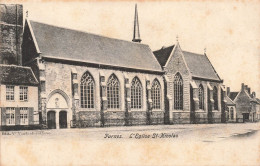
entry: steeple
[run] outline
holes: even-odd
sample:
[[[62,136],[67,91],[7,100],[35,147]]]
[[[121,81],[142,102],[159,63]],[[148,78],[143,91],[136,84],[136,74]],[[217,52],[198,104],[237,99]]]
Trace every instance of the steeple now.
[[[137,4],[135,4],[135,11],[134,24],[134,28],[133,37],[132,41],[135,42],[141,42],[140,34],[139,27],[138,13],[137,8]]]

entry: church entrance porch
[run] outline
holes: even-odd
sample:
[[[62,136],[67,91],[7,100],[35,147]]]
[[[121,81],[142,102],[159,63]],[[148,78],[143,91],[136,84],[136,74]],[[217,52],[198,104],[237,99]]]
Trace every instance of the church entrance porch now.
[[[68,97],[63,91],[59,90],[55,90],[49,95],[48,99],[46,109],[47,107],[47,125],[49,129],[55,129],[66,128],[70,128],[70,123],[72,119],[72,112],[69,105],[69,99]]]

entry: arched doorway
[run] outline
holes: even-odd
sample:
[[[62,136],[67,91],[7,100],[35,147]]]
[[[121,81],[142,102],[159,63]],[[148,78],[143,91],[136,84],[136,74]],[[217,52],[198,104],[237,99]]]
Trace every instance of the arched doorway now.
[[[62,128],[66,128],[70,127],[70,122],[72,119],[72,113],[69,106],[69,99],[68,97],[63,91],[59,90],[55,90],[49,95],[48,100],[46,108],[47,106],[47,115],[49,119],[48,120],[48,128],[53,128],[55,122],[56,129]],[[56,120],[53,120],[54,119]]]
[[[67,128],[67,112],[65,111],[60,111],[59,114],[59,127],[62,128]]]
[[[54,111],[48,111],[47,116],[47,120],[48,128],[51,129],[56,129],[56,112]]]

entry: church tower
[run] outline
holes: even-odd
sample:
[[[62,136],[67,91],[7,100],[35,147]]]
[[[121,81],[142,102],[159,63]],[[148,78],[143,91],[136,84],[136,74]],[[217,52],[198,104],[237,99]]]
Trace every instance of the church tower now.
[[[135,6],[135,11],[134,24],[134,28],[133,37],[132,41],[135,42],[141,42],[140,34],[139,27],[138,13],[137,8],[137,3]]]
[[[21,64],[21,45],[22,41],[23,25],[23,6],[18,4],[0,4],[0,64],[13,64],[17,65]]]

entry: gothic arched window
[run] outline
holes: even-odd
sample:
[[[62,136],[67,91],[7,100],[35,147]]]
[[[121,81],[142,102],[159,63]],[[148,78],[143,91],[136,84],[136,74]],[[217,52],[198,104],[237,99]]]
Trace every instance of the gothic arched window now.
[[[160,109],[161,107],[161,87],[159,81],[156,79],[155,79],[152,84],[151,90],[151,94],[152,104],[154,109]]]
[[[138,109],[142,108],[142,86],[140,80],[136,77],[132,80],[131,87],[131,108]]]
[[[202,85],[200,85],[198,90],[199,98],[199,109],[202,109],[203,111],[204,107],[204,90]]]
[[[174,83],[173,81],[174,85],[174,109],[177,110],[182,110],[183,108],[183,81],[181,76],[180,73],[177,73],[174,77]]]
[[[230,112],[231,120],[235,119],[234,118],[234,111],[233,107],[230,108]]]
[[[81,107],[84,108],[94,108],[94,80],[92,76],[91,76],[89,72],[85,72],[87,73],[84,73],[81,79],[80,85],[81,97]]]
[[[107,83],[107,94],[108,108],[110,109],[114,109],[114,108],[118,109],[119,107],[119,81],[117,77],[114,74],[110,76]]]
[[[216,86],[214,86],[213,93],[214,106],[214,110],[218,110],[218,88],[217,90]]]

